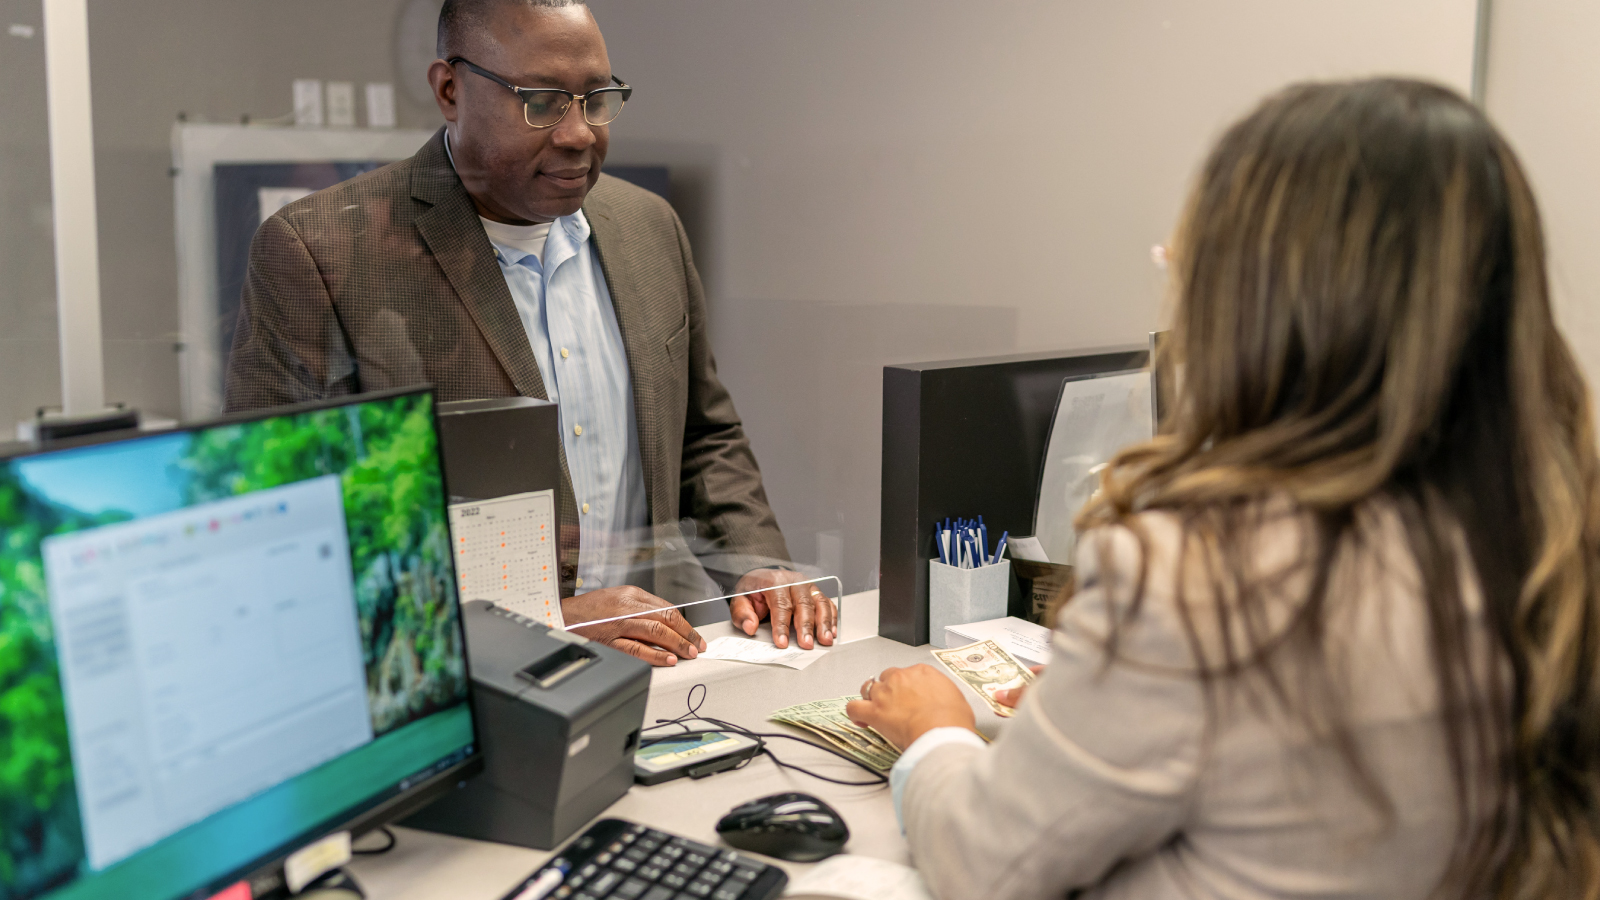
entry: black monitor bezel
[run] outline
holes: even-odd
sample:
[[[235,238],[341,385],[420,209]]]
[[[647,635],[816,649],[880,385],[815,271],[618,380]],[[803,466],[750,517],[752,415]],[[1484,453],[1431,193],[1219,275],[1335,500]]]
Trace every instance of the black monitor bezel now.
[[[470,653],[464,653],[468,687],[465,703],[471,712],[472,740],[468,757],[407,790],[397,787],[340,812],[285,841],[223,876],[184,894],[174,895],[172,900],[209,897],[235,883],[248,880],[255,893],[281,884],[282,862],[295,851],[327,835],[347,830],[356,838],[384,824],[401,819],[441,797],[484,770],[484,753],[473,698]],[[440,511],[448,522],[448,507],[451,496],[444,464],[439,419],[439,402],[432,386],[424,385],[336,397],[225,415],[155,431],[119,430],[48,442],[0,445],[0,462],[105,444],[153,438],[373,402],[409,396],[429,395],[443,492]],[[467,647],[464,622],[458,614],[457,623],[463,649]],[[451,587],[455,590],[456,576],[453,556],[450,560]]]

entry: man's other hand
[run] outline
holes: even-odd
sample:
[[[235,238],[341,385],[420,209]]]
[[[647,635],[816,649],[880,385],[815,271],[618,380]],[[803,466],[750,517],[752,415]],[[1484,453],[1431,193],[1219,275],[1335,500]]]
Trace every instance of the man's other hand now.
[[[734,593],[742,594],[730,601],[730,620],[748,635],[754,635],[760,622],[770,615],[774,644],[779,648],[788,648],[791,624],[802,649],[811,650],[817,644],[832,645],[836,637],[837,611],[833,601],[813,584],[791,585],[793,581],[804,580],[798,572],[773,569],[758,569],[745,574],[738,583]]]
[[[693,659],[706,648],[706,643],[676,609],[671,609],[668,602],[637,587],[625,586],[596,590],[562,600],[562,612],[568,628],[580,635],[635,656],[655,666],[673,666],[681,658]],[[587,627],[580,627],[585,622],[650,611],[658,611]]]

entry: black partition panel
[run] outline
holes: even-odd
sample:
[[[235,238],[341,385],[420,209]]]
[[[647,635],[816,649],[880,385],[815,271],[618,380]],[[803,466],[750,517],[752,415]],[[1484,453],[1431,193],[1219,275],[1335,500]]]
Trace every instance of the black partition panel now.
[[[984,516],[990,534],[1033,534],[1037,492],[1052,419],[1064,378],[1137,369],[1147,365],[1150,353],[1143,347],[1116,347],[886,366],[884,370],[879,634],[911,645],[928,643],[927,561],[935,557],[933,525],[947,518]]]

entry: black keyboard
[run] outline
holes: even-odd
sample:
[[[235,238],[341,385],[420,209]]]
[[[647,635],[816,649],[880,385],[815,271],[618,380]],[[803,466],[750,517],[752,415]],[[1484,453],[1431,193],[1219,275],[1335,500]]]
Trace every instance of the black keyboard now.
[[[788,881],[782,870],[736,853],[617,819],[605,819],[592,826],[501,899],[522,900],[540,895],[548,900],[602,900],[772,900],[780,895]],[[568,873],[559,886],[543,892],[537,888],[553,879],[549,871],[563,869]]]

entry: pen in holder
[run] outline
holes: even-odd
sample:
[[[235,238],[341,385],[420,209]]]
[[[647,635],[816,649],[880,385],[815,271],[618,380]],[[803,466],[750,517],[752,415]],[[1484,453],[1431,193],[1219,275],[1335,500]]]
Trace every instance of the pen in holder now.
[[[1010,560],[1001,560],[993,564],[974,568],[960,568],[944,564],[935,559],[929,561],[929,638],[932,645],[942,649],[946,647],[946,626],[997,619],[1007,616],[1010,578]]]
[[[981,516],[974,520],[958,518],[936,523],[934,539],[938,558],[929,561],[929,642],[942,649],[946,646],[945,627],[951,625],[958,625],[1004,617],[1007,613],[1011,566],[1004,556],[1009,535],[1003,532],[991,553],[987,527]]]

